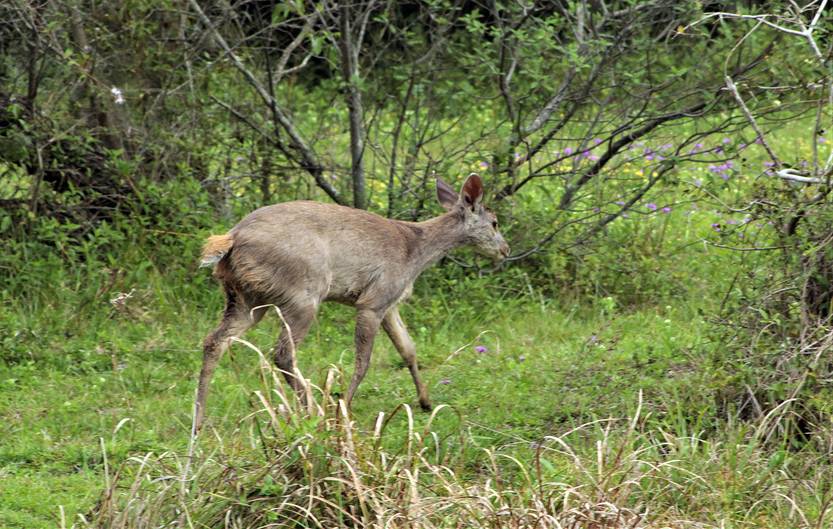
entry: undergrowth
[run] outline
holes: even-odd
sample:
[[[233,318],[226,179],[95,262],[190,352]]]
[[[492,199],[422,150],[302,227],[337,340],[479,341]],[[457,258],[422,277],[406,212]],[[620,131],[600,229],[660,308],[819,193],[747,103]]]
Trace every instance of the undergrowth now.
[[[261,528],[266,527],[535,527],[595,528],[672,527],[825,527],[832,496],[830,464],[811,465],[794,453],[766,450],[768,424],[738,425],[708,439],[700,432],[676,433],[644,411],[641,391],[631,416],[625,419],[605,418],[583,423],[555,435],[545,435],[521,448],[510,444],[500,448],[480,446],[465,427],[453,436],[440,435],[432,428],[436,417],[459,412],[442,404],[420,426],[408,404],[378,414],[370,431],[363,431],[335,393],[343,374],[335,367],[328,368],[322,384],[314,385],[304,378],[303,399],[287,391],[280,375],[253,344],[242,342],[259,354],[261,386],[252,392],[251,411],[232,432],[209,431],[191,438],[189,453],[170,451],[133,456],[111,469],[105,461],[106,487],[95,509],[83,516],[77,527],[102,528],[181,527]],[[465,452],[471,446],[479,452],[475,468]],[[386,436],[401,436],[393,450],[386,448]],[[404,421],[404,429],[391,430],[390,423]]]

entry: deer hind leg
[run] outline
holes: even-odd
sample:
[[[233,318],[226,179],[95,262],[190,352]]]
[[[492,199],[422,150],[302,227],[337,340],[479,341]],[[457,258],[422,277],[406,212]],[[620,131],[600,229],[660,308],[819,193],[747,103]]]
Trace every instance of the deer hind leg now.
[[[282,331],[273,352],[274,363],[282,372],[288,384],[297,392],[302,388],[302,384],[294,375],[296,371],[296,358],[295,354],[298,346],[307,334],[317,311],[315,302],[301,306],[296,306],[282,311],[282,316],[286,323],[281,322]],[[289,332],[286,331],[289,326]]]
[[[250,308],[233,292],[227,290],[227,302],[222,321],[217,328],[205,338],[203,352],[203,361],[198,384],[196,402],[195,431],[199,431],[203,422],[208,391],[213,373],[218,364],[223,353],[228,347],[233,337],[239,337],[247,330],[256,324],[263,316],[265,310],[259,309],[250,314]]]
[[[386,314],[382,322],[382,326],[406,364],[411,374],[416,388],[419,401],[421,408],[426,411],[430,411],[432,408],[426,387],[421,380],[418,369],[416,354],[416,347],[407,330],[399,314],[397,306],[393,306]]]
[[[346,404],[349,407],[357,389],[367,372],[370,362],[374,340],[379,328],[382,318],[380,313],[374,310],[360,309],[357,314],[355,337],[356,356],[355,361],[355,368],[347,394],[346,399]]]

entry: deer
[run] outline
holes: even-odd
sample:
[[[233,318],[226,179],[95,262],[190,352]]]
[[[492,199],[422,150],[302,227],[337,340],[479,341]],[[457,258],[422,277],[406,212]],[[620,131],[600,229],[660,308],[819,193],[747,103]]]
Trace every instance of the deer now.
[[[483,205],[484,188],[480,175],[470,174],[458,192],[440,178],[436,178],[436,197],[445,213],[421,222],[410,222],[386,218],[364,210],[313,201],[291,201],[263,207],[245,217],[226,234],[208,237],[202,252],[202,266],[214,266],[214,275],[224,289],[226,301],[221,323],[205,338],[195,406],[194,428],[197,432],[202,425],[211,378],[223,353],[233,340],[258,323],[271,305],[278,307],[285,324],[273,350],[273,360],[291,388],[299,395],[303,384],[296,377],[295,351],[308,332],[322,302],[334,301],[352,306],[356,309],[355,336],[355,365],[345,400],[348,409],[369,367],[374,341],[380,327],[385,331],[410,371],[421,408],[429,412],[432,408],[427,388],[420,377],[416,356],[416,347],[400,315],[398,305],[411,295],[414,282],[423,271],[456,247],[471,246],[479,253],[499,262],[509,256],[510,248],[498,229],[497,216]]]

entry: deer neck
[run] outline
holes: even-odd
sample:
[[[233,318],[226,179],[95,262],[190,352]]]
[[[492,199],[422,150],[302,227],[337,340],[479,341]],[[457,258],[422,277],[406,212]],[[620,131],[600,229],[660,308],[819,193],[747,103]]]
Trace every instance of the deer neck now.
[[[411,229],[412,236],[410,261],[415,267],[414,278],[425,269],[452,250],[465,244],[466,238],[462,228],[462,220],[456,212],[449,212],[437,217],[421,222],[413,223],[407,223]]]

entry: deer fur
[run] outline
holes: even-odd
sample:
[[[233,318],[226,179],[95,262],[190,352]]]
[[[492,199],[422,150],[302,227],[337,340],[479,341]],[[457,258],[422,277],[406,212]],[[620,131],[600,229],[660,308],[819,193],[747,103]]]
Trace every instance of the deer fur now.
[[[228,252],[233,245],[233,240],[230,234],[212,235],[206,241],[203,247],[200,267],[212,266],[217,264]]]
[[[213,372],[232,337],[239,337],[262,318],[268,305],[278,305],[291,332],[283,332],[274,349],[274,361],[292,387],[297,390],[301,386],[295,378],[295,349],[307,333],[322,302],[335,301],[354,306],[357,312],[355,333],[356,365],[346,398],[349,405],[369,366],[374,339],[380,327],[384,329],[409,368],[423,409],[431,409],[428,392],[419,375],[414,344],[398,312],[398,304],[410,295],[413,283],[423,270],[454,248],[469,244],[498,261],[509,254],[509,248],[498,230],[495,215],[482,205],[483,187],[480,177],[472,173],[466,180],[459,195],[443,180],[437,179],[437,198],[447,212],[424,222],[408,222],[389,219],[358,209],[309,201],[296,201],[263,207],[251,213],[224,235],[209,237],[203,250],[202,265],[215,265],[214,275],[222,285],[226,295],[226,305],[221,324],[206,337],[196,403],[196,429],[200,428],[203,419],[208,389]]]

